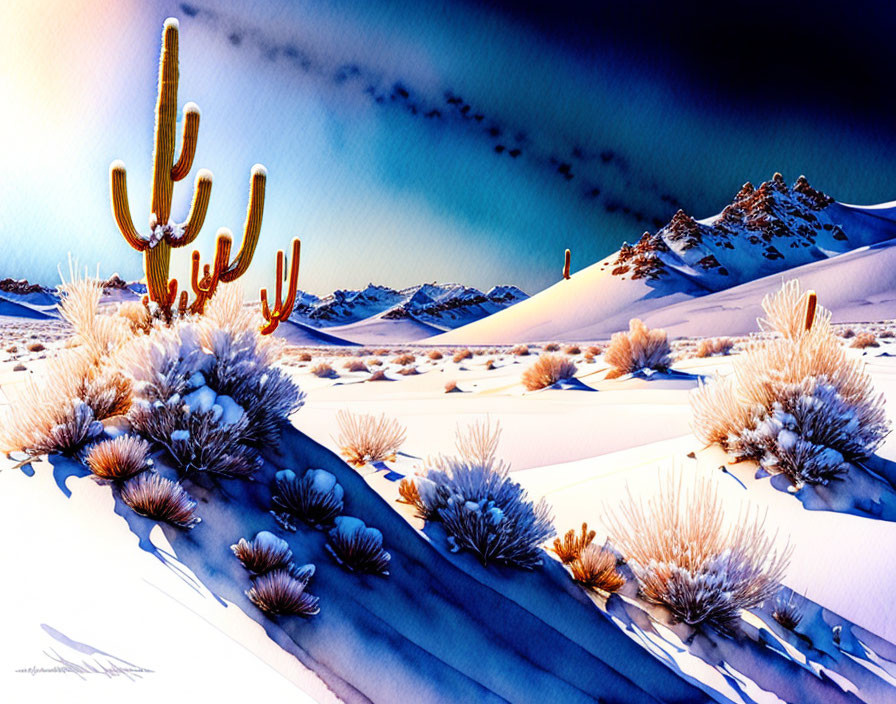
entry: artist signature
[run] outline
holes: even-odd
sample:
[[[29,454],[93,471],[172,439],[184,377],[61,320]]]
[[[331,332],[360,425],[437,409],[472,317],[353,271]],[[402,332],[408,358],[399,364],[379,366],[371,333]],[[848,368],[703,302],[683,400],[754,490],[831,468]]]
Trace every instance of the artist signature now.
[[[120,663],[110,659],[103,661],[97,658],[83,659],[77,662],[60,655],[56,650],[43,651],[43,653],[51,662],[42,666],[38,665],[17,669],[16,673],[27,674],[34,676],[44,674],[72,674],[85,681],[89,675],[102,675],[108,678],[123,677],[133,681],[142,678],[144,674],[154,673],[152,670],[129,663]]]

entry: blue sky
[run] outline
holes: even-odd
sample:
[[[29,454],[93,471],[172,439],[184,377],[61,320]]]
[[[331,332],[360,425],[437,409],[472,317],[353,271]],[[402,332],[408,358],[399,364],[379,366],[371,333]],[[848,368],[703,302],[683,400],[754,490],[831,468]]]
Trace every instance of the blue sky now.
[[[230,227],[238,238],[245,212],[250,168],[259,161],[270,171],[264,223],[255,261],[243,282],[250,293],[271,282],[275,252],[297,235],[304,241],[300,287],[320,294],[373,282],[398,287],[426,281],[458,281],[483,288],[512,282],[533,293],[558,279],[565,247],[572,248],[574,271],[666,222],[679,206],[700,218],[718,211],[745,180],[762,181],[779,169],[790,182],[801,173],[840,200],[869,203],[896,198],[893,129],[873,110],[834,92],[828,100],[780,85],[780,77],[819,84],[810,63],[787,55],[756,55],[746,75],[704,75],[680,52],[656,41],[647,49],[626,36],[572,31],[579,9],[560,1],[555,17],[532,16],[501,3],[367,2],[355,1],[242,3],[219,0],[188,2],[14,2],[2,8],[4,83],[12,108],[3,118],[13,139],[0,180],[1,275],[51,282],[69,252],[102,271],[139,279],[142,259],[118,235],[109,208],[108,167],[115,158],[126,161],[132,213],[139,228],[148,218],[155,82],[162,21],[177,16],[181,27],[180,103],[198,102],[203,114],[194,169],[208,168],[216,175],[208,218],[197,245],[208,260],[218,226]],[[192,175],[175,189],[174,215],[184,216],[192,190]],[[181,280],[187,274],[188,250],[174,255],[174,272]]]

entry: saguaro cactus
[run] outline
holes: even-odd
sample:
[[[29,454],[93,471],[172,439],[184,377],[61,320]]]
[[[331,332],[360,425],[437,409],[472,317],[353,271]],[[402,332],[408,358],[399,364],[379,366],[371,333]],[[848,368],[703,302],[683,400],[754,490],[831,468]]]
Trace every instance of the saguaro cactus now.
[[[565,249],[565,261],[563,271],[563,278],[567,281],[570,277],[571,253],[570,249]]]
[[[191,207],[186,220],[179,224],[170,219],[174,182],[184,179],[191,169],[197,143],[200,113],[197,106],[191,102],[184,106],[183,135],[180,156],[174,161],[175,149],[178,73],[178,21],[170,17],[164,24],[159,69],[158,96],[156,107],[151,210],[148,235],[140,234],[134,226],[129,209],[125,165],[120,161],[113,162],[110,171],[112,210],[118,226],[127,243],[144,254],[144,268],[147,279],[148,298],[168,312],[176,300],[177,282],[169,279],[171,249],[188,245],[196,239],[204,222],[211,193],[212,173],[204,169],[197,173]],[[220,280],[231,281],[244,274],[251,261],[259,236],[263,210],[266,173],[265,168],[257,164],[252,170],[248,210],[242,247],[235,261],[218,272]],[[178,308],[185,309],[184,291]],[[207,297],[199,305],[200,310]]]
[[[273,332],[282,320],[287,319],[293,310],[296,298],[298,277],[300,261],[300,252],[301,242],[297,237],[292,244],[292,257],[288,290],[286,301],[282,301],[282,285],[284,278],[284,253],[281,249],[277,252],[276,267],[275,303],[273,311],[269,307],[266,287],[260,290],[262,313],[268,324],[261,327],[261,334],[265,335]]]

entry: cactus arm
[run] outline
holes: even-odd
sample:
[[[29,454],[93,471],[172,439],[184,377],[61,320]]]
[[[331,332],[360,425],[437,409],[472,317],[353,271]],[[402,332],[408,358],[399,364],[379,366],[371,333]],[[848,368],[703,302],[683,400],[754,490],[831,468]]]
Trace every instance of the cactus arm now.
[[[197,144],[200,113],[198,106],[194,102],[189,102],[184,106],[183,115],[184,116],[180,157],[172,168],[170,176],[172,181],[176,182],[181,180],[187,176],[192,167]]]
[[[178,312],[181,317],[185,315],[187,311],[188,299],[188,292],[185,290],[181,292],[178,305]]]
[[[126,177],[126,170],[122,161],[114,161],[110,168],[111,198],[113,214],[119,229],[121,233],[129,245],[138,251],[145,250],[147,243],[139,234],[133,224],[128,201]]]
[[[150,299],[163,307],[168,299],[167,290],[170,284],[168,278],[170,263],[170,246],[164,238],[152,247],[147,247],[144,251],[144,268],[147,280],[147,286]]]
[[[188,217],[182,226],[184,232],[179,239],[168,242],[173,247],[181,247],[192,243],[198,235],[204,223],[210,199],[213,177],[210,171],[203,169],[197,173],[194,188],[194,192]]]
[[[178,76],[178,21],[170,17],[164,24],[159,69],[158,97],[156,109],[152,189],[152,210],[158,224],[165,225],[169,222],[172,196],[173,192],[172,167],[174,157],[176,126]]]
[[[281,300],[282,288],[282,280],[284,261],[284,254],[282,250],[278,251],[277,262],[276,304],[273,311],[269,309],[266,289],[261,289],[262,314],[268,323],[260,328],[261,335],[271,334],[278,326],[281,321],[288,318],[293,310],[297,294],[297,288],[300,259],[300,240],[297,238],[293,240],[288,293],[285,302]]]
[[[217,237],[213,274],[208,264],[204,265],[204,275],[200,281],[199,276],[199,264],[200,256],[198,251],[194,251],[192,257],[191,283],[196,299],[191,307],[191,312],[202,314],[206,302],[213,296],[220,280],[220,276],[228,261],[232,244],[232,240],[226,230],[222,228]]]
[[[264,205],[266,178],[266,169],[258,164],[253,167],[250,184],[250,192],[242,244],[239,252],[233,263],[228,266],[221,274],[221,280],[225,282],[232,282],[244,274],[250,265],[259,238]]]

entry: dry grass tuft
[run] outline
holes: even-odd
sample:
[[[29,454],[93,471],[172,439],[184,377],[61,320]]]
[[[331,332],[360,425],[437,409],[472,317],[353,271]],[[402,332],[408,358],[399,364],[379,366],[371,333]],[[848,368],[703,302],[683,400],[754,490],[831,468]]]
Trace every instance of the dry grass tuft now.
[[[565,534],[563,538],[556,538],[553,543],[553,551],[559,558],[563,564],[569,564],[579,558],[583,550],[591,544],[596,535],[596,532],[588,529],[587,524],[583,522],[580,534],[576,534],[575,530],[571,529]]]
[[[401,375],[406,376],[417,375],[420,373],[416,367],[412,366],[408,366],[400,369],[395,372]]]
[[[194,514],[196,503],[178,483],[167,479],[156,473],[144,472],[127,481],[121,489],[121,499],[136,512],[150,518],[183,528],[191,528],[201,521]]]
[[[120,436],[114,439],[103,441],[91,447],[86,457],[86,463],[95,476],[105,479],[121,481],[132,477],[145,469],[150,445],[143,439],[133,436]]]
[[[720,338],[707,338],[699,340],[696,350],[696,357],[703,358],[714,356],[724,356],[730,354],[735,343],[729,338],[725,337]]]
[[[373,372],[367,380],[371,382],[384,381],[389,381],[385,371],[381,369]]]
[[[577,345],[570,345],[565,348],[564,352],[569,355],[577,355],[581,353],[581,348]]]
[[[649,369],[662,371],[668,369],[671,363],[671,351],[665,330],[659,329],[651,330],[640,320],[636,318],[629,322],[629,331],[614,334],[604,356],[605,361],[613,367],[617,376]]]
[[[391,360],[391,363],[400,366],[406,366],[412,364],[416,361],[415,355],[408,353],[404,353],[406,354],[401,354],[395,357]]]
[[[876,337],[872,332],[860,332],[855,337],[850,345],[853,348],[863,349],[871,347],[879,347]]]
[[[384,413],[378,417],[367,414],[355,414],[346,410],[337,412],[337,422],[340,430],[337,441],[343,455],[348,463],[358,468],[370,463],[389,461],[394,461],[398,450],[405,440],[406,434],[405,428],[396,420],[387,418]]]
[[[310,369],[311,373],[320,378],[334,378],[338,377],[338,373],[328,362],[320,362]]]
[[[776,595],[791,555],[790,547],[779,550],[774,548],[776,536],[768,535],[763,520],[746,509],[734,521],[726,521],[716,483],[698,476],[686,492],[682,491],[682,480],[670,474],[658,494],[646,500],[629,495],[616,511],[609,511],[607,520],[613,544],[619,548],[639,582],[641,594],[647,601],[667,606],[677,619],[690,625],[709,624],[724,632],[736,632],[741,610],[755,608]]]
[[[530,352],[528,345],[521,344],[513,347],[510,351],[512,355],[519,356],[529,356]]]
[[[625,579],[617,570],[617,556],[606,544],[602,546],[590,544],[569,565],[574,580],[587,588],[613,593],[624,585]]]
[[[560,346],[559,343],[553,342],[545,344],[542,348],[544,352],[555,352],[560,350]]]
[[[796,605],[793,600],[794,593],[791,591],[787,599],[783,598],[780,594],[776,600],[774,608],[772,612],[772,617],[784,628],[793,632],[802,620],[802,614]]]
[[[369,372],[368,366],[360,359],[351,359],[344,364],[344,368],[350,372]]]
[[[575,364],[563,356],[542,353],[532,366],[525,370],[521,378],[522,382],[527,389],[532,391],[548,387],[562,380],[572,378],[577,370]]]
[[[458,363],[473,357],[472,351],[468,349],[464,349],[456,352],[453,357],[453,362]]]

